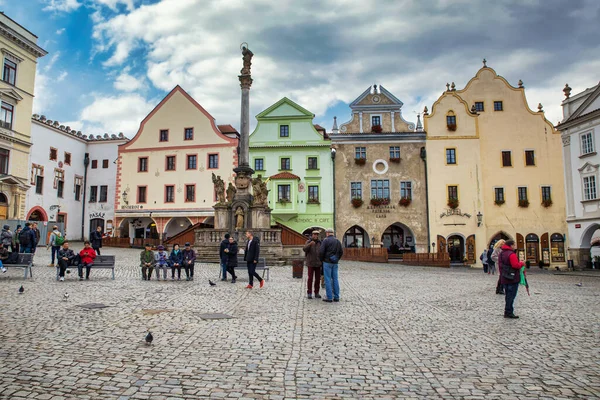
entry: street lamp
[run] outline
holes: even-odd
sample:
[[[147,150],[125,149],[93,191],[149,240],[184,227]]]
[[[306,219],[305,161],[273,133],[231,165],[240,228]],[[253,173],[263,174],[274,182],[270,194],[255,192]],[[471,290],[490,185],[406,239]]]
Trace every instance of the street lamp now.
[[[480,213],[482,212],[478,212],[477,217],[476,215],[477,219],[477,223],[478,225],[476,226],[480,227],[482,223],[483,216],[484,215]]]

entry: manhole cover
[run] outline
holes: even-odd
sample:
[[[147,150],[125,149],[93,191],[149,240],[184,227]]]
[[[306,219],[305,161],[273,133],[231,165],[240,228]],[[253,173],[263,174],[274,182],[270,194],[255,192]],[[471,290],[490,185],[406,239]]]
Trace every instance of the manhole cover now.
[[[110,307],[106,305],[101,303],[89,303],[87,304],[79,305],[79,307],[87,309],[100,309]]]
[[[206,314],[199,314],[200,319],[208,320],[227,319],[231,319],[235,317],[226,314],[220,313],[208,313]]]
[[[174,310],[162,309],[143,309],[142,312],[145,315],[157,315],[163,313],[171,312]]]

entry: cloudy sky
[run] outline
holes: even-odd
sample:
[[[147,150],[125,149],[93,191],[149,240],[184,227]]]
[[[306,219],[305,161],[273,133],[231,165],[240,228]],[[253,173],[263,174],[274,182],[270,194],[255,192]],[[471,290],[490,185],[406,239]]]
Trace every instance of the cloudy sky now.
[[[348,104],[374,83],[381,84],[403,101],[404,118],[412,122],[426,104],[429,108],[445,88],[445,83],[454,81],[460,90],[482,65],[482,59],[515,86],[520,78],[525,82],[527,98],[532,109],[542,102],[549,120],[556,124],[561,118],[562,89],[567,82],[577,92],[597,84],[600,79],[600,2],[596,0],[506,0],[487,1],[459,0],[302,0],[0,0],[0,9],[37,35],[41,46],[50,52],[39,62],[34,111],[88,133],[122,132],[132,137],[141,120],[175,85],[180,84],[222,124],[239,125],[240,88],[237,78],[241,65],[240,42],[248,42],[254,53],[251,115],[255,115],[285,95],[316,114],[315,121],[330,130],[334,114],[341,123],[349,119]]]

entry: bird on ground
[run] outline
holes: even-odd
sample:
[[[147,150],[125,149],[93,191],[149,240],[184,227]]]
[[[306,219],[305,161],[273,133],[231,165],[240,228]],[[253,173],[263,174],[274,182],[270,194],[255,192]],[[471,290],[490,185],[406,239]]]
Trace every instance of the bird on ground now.
[[[582,282],[581,282],[577,284],[576,285],[576,286],[581,287],[582,286]]]
[[[216,283],[215,283],[210,280],[209,281],[210,286],[216,286]]]
[[[64,301],[68,301],[69,295],[67,292],[65,292],[63,297],[64,299]]]
[[[145,338],[146,345],[151,345],[151,344],[153,340],[153,336],[150,331],[149,331]]]
[[[24,293],[24,289],[23,285],[21,285],[18,291],[19,294],[23,294]]]

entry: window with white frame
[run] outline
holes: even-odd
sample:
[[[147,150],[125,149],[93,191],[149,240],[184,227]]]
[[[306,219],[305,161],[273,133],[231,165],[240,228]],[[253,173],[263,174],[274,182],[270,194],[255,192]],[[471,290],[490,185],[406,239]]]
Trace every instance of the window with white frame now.
[[[389,184],[389,180],[371,180],[371,198],[386,199],[390,198],[389,188],[390,188]]]
[[[354,199],[362,199],[362,183],[360,182],[351,182],[351,200]]]
[[[583,178],[584,201],[585,200],[594,200],[597,198],[596,177],[592,175],[593,176],[587,176]]]
[[[411,200],[412,200],[412,182],[410,181],[402,181],[400,184],[400,194],[401,198],[405,198]]]
[[[589,154],[594,152],[594,148],[593,137],[592,132],[586,132],[588,133],[581,134],[580,138],[581,144],[581,155],[584,155]]]

